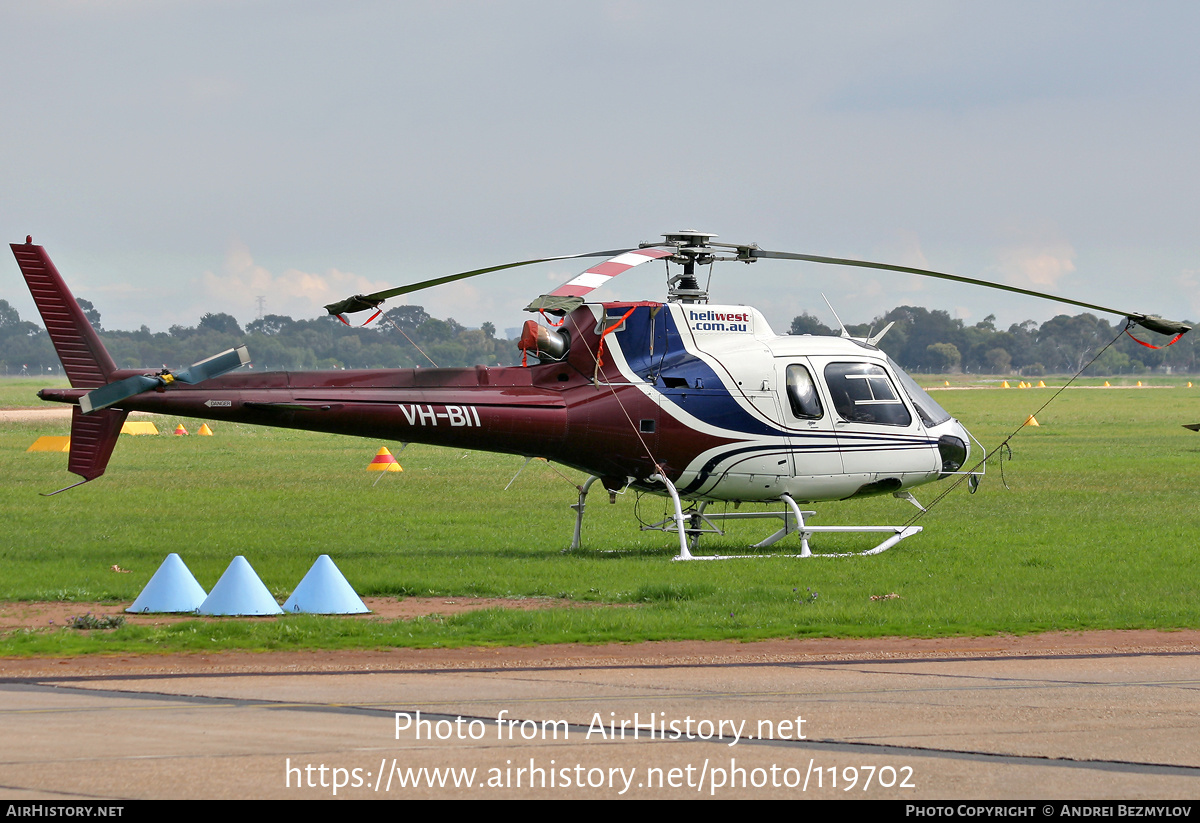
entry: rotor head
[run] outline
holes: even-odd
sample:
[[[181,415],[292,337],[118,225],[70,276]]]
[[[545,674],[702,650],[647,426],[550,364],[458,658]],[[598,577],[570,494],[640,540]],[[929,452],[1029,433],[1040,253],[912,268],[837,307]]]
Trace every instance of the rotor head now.
[[[665,234],[662,242],[640,243],[641,248],[656,247],[666,247],[674,249],[669,262],[682,266],[683,272],[668,279],[668,298],[669,302],[704,303],[708,301],[707,288],[700,288],[696,275],[696,267],[708,265],[718,261],[743,260],[748,263],[754,261],[743,256],[741,249],[750,247],[733,246],[728,244],[712,243],[710,239],[719,235],[688,229]],[[723,248],[737,250],[736,257],[721,253]]]

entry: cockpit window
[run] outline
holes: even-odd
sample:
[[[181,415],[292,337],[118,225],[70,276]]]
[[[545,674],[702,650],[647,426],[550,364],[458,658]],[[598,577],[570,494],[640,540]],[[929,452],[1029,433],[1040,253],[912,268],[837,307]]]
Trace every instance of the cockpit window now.
[[[882,367],[866,363],[832,363],[825,367],[825,376],[833,403],[839,416],[845,421],[901,426],[908,426],[911,422],[911,414],[898,395],[886,372]]]
[[[919,415],[926,426],[931,427],[941,424],[951,419],[951,415],[945,410],[923,389],[889,357],[889,361],[902,386],[917,409]]]
[[[801,419],[820,419],[823,415],[823,410],[812,376],[805,366],[797,364],[787,366],[786,377],[786,383],[788,396],[792,412],[795,417]]]

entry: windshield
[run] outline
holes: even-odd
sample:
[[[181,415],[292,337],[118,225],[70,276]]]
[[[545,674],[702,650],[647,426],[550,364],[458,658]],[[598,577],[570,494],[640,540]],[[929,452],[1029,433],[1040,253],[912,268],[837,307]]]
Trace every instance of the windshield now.
[[[897,377],[912,401],[925,425],[930,427],[938,425],[950,419],[951,415],[947,412],[923,389],[889,357],[888,361]]]
[[[834,407],[840,417],[847,422],[908,426],[911,422],[911,415],[895,392],[892,384],[882,367],[864,362],[844,363],[833,362],[827,365],[824,371],[826,381]]]

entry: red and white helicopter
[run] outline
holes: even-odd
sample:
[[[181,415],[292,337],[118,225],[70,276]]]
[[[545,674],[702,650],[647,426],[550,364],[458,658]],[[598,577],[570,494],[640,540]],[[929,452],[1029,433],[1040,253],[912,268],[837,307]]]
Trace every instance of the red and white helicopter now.
[[[758,310],[744,306],[709,304],[695,270],[719,261],[794,260],[904,272],[996,288],[1126,316],[1131,322],[1161,333],[1182,335],[1189,325],[959,276],[887,264],[764,250],[756,246],[714,243],[715,235],[688,230],[639,247],[522,261],[449,275],[328,305],[336,316],[377,308],[388,298],[493,271],[552,260],[598,257],[607,259],[527,306],[543,321],[527,320],[520,342],[524,365],[507,367],[350,370],[266,373],[234,370],[250,360],[245,347],[229,350],[180,372],[117,369],[43,248],[28,240],[11,246],[73,388],[39,391],[41,399],[74,405],[68,469],[87,482],[103,474],[126,416],[132,410],[516,454],[559,462],[590,475],[579,488],[573,548],[579,548],[586,495],[597,480],[614,496],[626,488],[663,495],[672,501],[673,514],[652,527],[677,533],[680,559],[692,559],[702,533],[720,532],[723,519],[779,517],[784,525],[753,548],[765,547],[794,532],[800,537],[800,557],[813,556],[808,537],[826,531],[884,532],[888,537],[865,554],[881,552],[921,529],[914,526],[811,526],[800,504],[889,493],[916,503],[910,489],[963,472],[972,451],[970,434],[875,345],[883,333],[869,338],[776,335]],[[586,303],[585,297],[618,274],[658,259],[666,262],[668,301]],[[712,501],[781,503],[781,511],[706,513]]]

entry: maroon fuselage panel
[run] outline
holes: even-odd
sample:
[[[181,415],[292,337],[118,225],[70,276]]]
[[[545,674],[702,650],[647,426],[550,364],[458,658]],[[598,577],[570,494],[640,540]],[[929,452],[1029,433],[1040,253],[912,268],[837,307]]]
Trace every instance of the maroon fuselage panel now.
[[[379,370],[316,372],[237,373],[215,378],[197,386],[176,383],[163,389],[145,392],[122,402],[123,409],[206,419],[317,431],[401,442],[410,442],[542,457],[598,475],[644,477],[654,473],[656,462],[674,477],[700,452],[726,441],[698,434],[661,415],[658,404],[633,385],[594,384],[562,363],[529,367],[444,370],[432,380],[434,370]],[[71,402],[86,392],[81,390],[44,390],[44,399]],[[143,372],[123,369],[114,380]]]
[[[702,452],[731,440],[698,433],[663,413],[656,399],[628,382],[615,365],[610,351],[597,366],[601,337],[590,309],[583,307],[566,319],[573,333],[566,360],[524,367],[475,367],[456,369],[383,369],[298,372],[259,372],[243,370],[192,385],[179,383],[138,394],[120,404],[128,410],[324,432],[401,442],[410,442],[542,457],[601,476],[645,478],[661,469],[674,479]],[[46,400],[77,402],[84,390],[44,390]],[[111,376],[113,382],[145,371],[122,369]],[[616,345],[610,336],[605,345]]]

